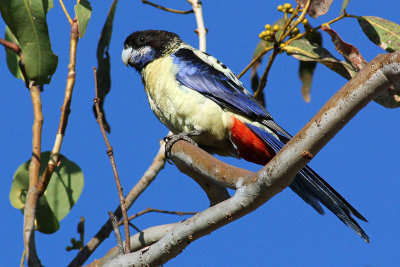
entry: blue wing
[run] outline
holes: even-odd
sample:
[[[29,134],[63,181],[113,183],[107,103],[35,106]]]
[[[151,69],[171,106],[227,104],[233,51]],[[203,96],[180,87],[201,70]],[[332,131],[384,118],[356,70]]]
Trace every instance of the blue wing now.
[[[261,120],[273,119],[263,107],[259,105],[241,83],[227,67],[219,61],[205,53],[204,56],[218,64],[225,73],[208,64],[196,55],[191,49],[185,48],[181,48],[172,55],[174,62],[178,67],[177,80],[182,84],[201,93],[214,101],[220,105],[228,108],[248,117]]]

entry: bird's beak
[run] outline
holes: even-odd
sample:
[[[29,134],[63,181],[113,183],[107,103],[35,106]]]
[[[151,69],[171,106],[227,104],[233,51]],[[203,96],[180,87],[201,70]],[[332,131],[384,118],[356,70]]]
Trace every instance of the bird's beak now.
[[[133,47],[127,47],[129,48],[124,48],[122,52],[122,60],[125,65],[128,66],[129,61],[131,58],[133,49],[131,48]]]

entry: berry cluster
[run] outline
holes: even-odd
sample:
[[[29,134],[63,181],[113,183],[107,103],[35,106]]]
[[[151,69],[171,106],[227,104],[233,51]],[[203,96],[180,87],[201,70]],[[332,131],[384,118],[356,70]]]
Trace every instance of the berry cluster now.
[[[292,22],[294,18],[298,18],[300,9],[298,8],[294,9],[290,3],[286,3],[283,5],[278,5],[277,10],[285,13],[285,18],[283,26],[276,24],[272,26],[269,24],[265,25],[265,31],[263,31],[259,34],[259,38],[265,41],[270,42],[281,42],[284,40],[278,40],[280,34],[285,34],[285,37],[289,36],[293,38],[300,34],[300,30],[296,27],[292,27]],[[305,25],[308,24],[308,20],[304,18],[301,22]],[[277,34],[276,33],[281,30],[284,25],[283,33]],[[289,20],[287,14],[292,14]],[[298,22],[294,25],[296,25],[300,22]],[[288,34],[287,31],[291,31]]]

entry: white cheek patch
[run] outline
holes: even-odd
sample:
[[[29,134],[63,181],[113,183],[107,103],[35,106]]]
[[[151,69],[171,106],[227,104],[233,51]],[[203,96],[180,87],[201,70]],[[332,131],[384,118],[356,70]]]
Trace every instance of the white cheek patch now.
[[[131,57],[132,51],[133,49],[130,47],[126,48],[124,48],[122,52],[122,55],[121,55],[123,63],[126,65],[128,65],[128,63]]]

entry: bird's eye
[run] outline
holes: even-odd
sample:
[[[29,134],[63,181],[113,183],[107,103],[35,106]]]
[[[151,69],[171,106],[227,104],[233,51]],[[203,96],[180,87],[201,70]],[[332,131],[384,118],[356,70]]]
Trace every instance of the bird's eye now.
[[[130,46],[128,44],[124,44],[124,49],[126,49]]]
[[[143,44],[146,43],[147,39],[146,37],[142,36],[140,38],[139,36],[138,42],[139,44]]]

